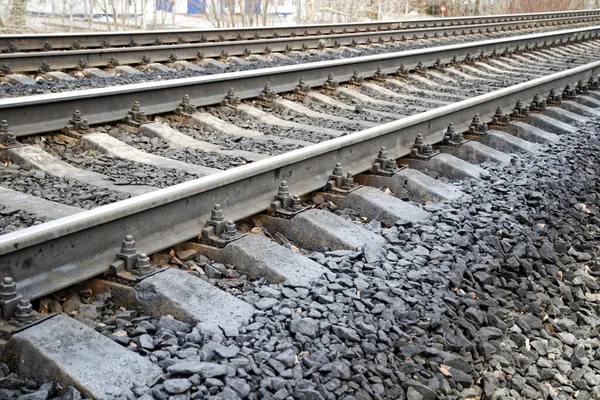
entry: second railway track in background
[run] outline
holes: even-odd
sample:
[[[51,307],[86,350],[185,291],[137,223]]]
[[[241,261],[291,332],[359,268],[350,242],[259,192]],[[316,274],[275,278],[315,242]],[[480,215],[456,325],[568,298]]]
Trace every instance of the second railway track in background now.
[[[278,38],[302,36],[316,36],[332,34],[371,32],[381,32],[393,30],[445,27],[454,27],[462,25],[473,25],[524,22],[552,20],[562,22],[580,18],[584,20],[598,15],[600,10],[582,10],[541,13],[444,18],[392,21],[381,21],[339,24],[304,25],[265,27],[244,27],[196,30],[166,30],[119,32],[73,33],[58,33],[2,35],[0,37],[0,51],[5,52],[28,51],[41,51],[74,49],[140,46],[202,42],[251,40],[263,38]]]
[[[407,226],[430,216],[423,203],[458,200],[464,194],[449,182],[456,179],[491,179],[477,163],[511,164],[511,153],[539,154],[543,146],[569,138],[586,118],[599,116],[600,95],[597,28],[593,27],[416,51],[336,61],[116,88],[0,100],[0,118],[9,122],[1,128],[6,168],[0,168],[0,185],[32,194],[25,196],[5,190],[0,205],[28,227],[0,236],[0,273],[5,317],[30,315],[26,300],[18,310],[14,304],[19,295],[34,300],[90,278],[108,274],[109,280],[92,283],[93,288],[110,288],[154,318],[168,313],[191,324],[201,321],[232,324],[241,330],[261,303],[249,304],[193,275],[174,269],[153,268],[145,256],[176,248],[182,259],[186,251],[232,265],[251,280],[262,278],[304,287],[327,270],[290,249],[290,241],[309,251],[327,248],[354,257],[377,258],[375,247],[384,245],[359,220],[352,224],[318,205],[325,203],[357,211],[365,220],[377,220],[388,226]],[[21,350],[21,371],[27,372],[39,351],[64,372],[59,378],[76,383],[86,394],[103,398],[112,385],[132,382],[135,373],[128,369],[119,377],[90,375],[64,361],[62,349],[50,345],[58,327],[94,337],[96,352],[104,346],[111,349],[103,372],[111,370],[121,357],[149,376],[157,372],[144,358],[118,352],[107,338],[60,316],[43,320],[17,334],[8,347]],[[98,190],[79,195],[79,207],[96,205],[93,200],[104,196],[113,203],[86,211],[37,199],[44,188],[27,189],[24,182],[52,182],[61,191],[65,186],[96,186]],[[40,224],[51,210],[66,217]],[[279,246],[261,234],[264,229],[289,247]],[[173,265],[175,256],[162,255],[160,266]],[[184,182],[158,191],[148,186],[169,186],[169,181]],[[13,278],[18,294],[11,298],[11,283]],[[0,327],[9,337],[12,329],[6,323]],[[73,332],[73,344],[84,335]],[[51,371],[39,377],[58,378]],[[142,164],[153,171],[140,174]],[[167,368],[174,377],[182,370]],[[439,181],[426,174],[444,177]]]
[[[425,47],[443,44],[448,41],[464,41],[505,36],[553,29],[560,27],[593,25],[600,17],[596,11],[567,15],[532,14],[528,17],[505,21],[470,25],[445,23],[435,28],[430,22],[423,28],[384,30],[321,34],[313,35],[263,39],[214,41],[206,43],[202,41],[158,45],[47,51],[37,52],[6,52],[0,55],[0,74],[6,76],[5,81],[17,84],[35,84],[34,78],[59,81],[78,77],[105,78],[139,73],[138,69],[163,74],[175,73],[179,69],[195,75],[202,75],[205,68],[226,69],[231,64],[245,70],[250,62],[274,63],[305,62],[301,59],[308,53],[328,55],[324,51],[350,54],[370,49],[376,51],[394,51],[403,47]],[[70,72],[70,75],[61,74],[60,71]],[[16,75],[26,73],[31,77]],[[30,41],[23,39],[26,44]]]

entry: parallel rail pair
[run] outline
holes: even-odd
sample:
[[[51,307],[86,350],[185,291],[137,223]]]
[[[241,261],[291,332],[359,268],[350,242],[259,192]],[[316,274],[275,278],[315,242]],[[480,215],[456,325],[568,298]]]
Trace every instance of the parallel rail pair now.
[[[12,276],[24,296],[36,298],[105,272],[116,255],[124,236],[134,234],[141,252],[152,253],[197,236],[210,216],[212,205],[218,202],[225,207],[228,219],[239,220],[267,209],[282,180],[287,180],[295,193],[302,195],[322,188],[334,164],[340,161],[346,170],[358,173],[368,170],[381,147],[386,146],[390,156],[396,158],[409,154],[416,135],[421,132],[429,144],[439,142],[449,122],[453,122],[457,130],[466,130],[474,114],[479,113],[485,121],[490,118],[497,106],[513,107],[519,98],[528,102],[537,93],[543,94],[581,79],[586,80],[600,72],[600,61],[537,79],[312,146],[116,203],[36,226],[0,236],[0,276]],[[62,128],[75,108],[80,108],[91,123],[115,121],[125,116],[133,101],[143,99],[143,105],[149,114],[172,112],[187,93],[197,106],[219,103],[224,95],[223,88],[233,86],[241,98],[255,98],[269,80],[275,92],[292,91],[301,76],[312,86],[320,86],[329,72],[338,80],[347,81],[356,68],[365,77],[373,76],[379,65],[385,73],[394,73],[402,61],[411,69],[421,58],[427,66],[439,58],[446,64],[453,58],[463,59],[469,54],[484,54],[540,45],[545,41],[596,38],[600,27],[581,29],[436,48],[426,50],[357,58],[350,63],[346,60],[301,65],[163,82],[0,101],[0,118],[9,120],[15,132],[20,136]],[[168,230],[164,226],[164,221],[168,221]]]

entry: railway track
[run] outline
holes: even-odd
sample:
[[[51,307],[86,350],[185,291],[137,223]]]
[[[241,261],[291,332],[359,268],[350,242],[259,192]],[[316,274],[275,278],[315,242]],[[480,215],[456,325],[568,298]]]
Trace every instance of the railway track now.
[[[175,74],[179,71],[189,75],[202,75],[234,68],[246,69],[252,61],[260,67],[270,63],[283,65],[300,62],[310,55],[321,55],[330,58],[339,52],[341,56],[369,51],[387,52],[445,44],[508,36],[554,29],[561,27],[580,27],[596,23],[600,16],[593,11],[565,16],[533,15],[516,20],[470,25],[459,24],[437,27],[369,31],[285,37],[265,39],[187,42],[148,46],[136,46],[109,48],[96,48],[34,52],[8,52],[0,55],[1,74],[5,76],[4,81],[13,84],[36,85],[36,80],[61,81],[70,81],[80,77],[107,79],[149,72],[162,75]]]
[[[242,27],[218,29],[192,30],[168,30],[117,32],[37,34],[31,35],[0,35],[0,48],[3,52],[60,50],[93,48],[151,46],[159,44],[173,44],[243,40],[305,36],[320,36],[324,34],[358,33],[378,31],[389,31],[408,29],[446,27],[516,22],[555,20],[559,22],[580,18],[584,19],[598,15],[599,10],[581,10],[577,11],[483,16],[390,21],[383,21],[339,24],[303,25],[268,27]]]
[[[282,288],[292,289],[287,299],[311,295],[323,307],[308,305],[309,315],[300,310],[281,329],[295,335],[294,345],[277,344],[277,362],[267,363],[278,375],[298,367],[297,358],[306,358],[307,368],[314,348],[302,338],[315,338],[318,328],[331,333],[332,340],[347,344],[367,339],[364,323],[337,318],[326,327],[313,322],[345,290],[345,269],[405,259],[406,254],[392,247],[404,241],[416,255],[434,261],[430,248],[426,256],[408,233],[406,239],[389,239],[419,226],[423,235],[432,217],[450,224],[453,206],[475,196],[478,183],[489,181],[500,191],[507,189],[495,175],[528,158],[539,159],[544,152],[579,134],[577,128],[598,115],[598,41],[595,27],[353,59],[352,65],[340,61],[235,73],[161,83],[5,100],[0,101],[0,117],[10,122],[3,129],[5,168],[0,169],[2,185],[34,196],[4,195],[0,206],[11,198],[21,224],[37,224],[0,236],[0,270],[4,279],[2,313],[20,320],[17,330],[9,322],[0,327],[9,341],[4,355],[24,374],[76,384],[87,396],[102,398],[130,392],[119,387],[140,379],[149,387],[172,395],[193,390],[203,396],[234,392],[238,398],[264,393],[239,381],[257,371],[238,372],[226,349],[216,346],[214,356],[193,355],[188,361],[161,363],[148,354],[156,346],[131,335],[93,325],[96,330],[109,332],[113,341],[138,350],[130,352],[73,319],[61,315],[39,320],[32,328],[27,298],[32,301],[105,273],[107,277],[86,283],[93,292],[111,292],[114,304],[156,319],[158,328],[186,336],[199,321],[200,343],[219,334],[227,350],[236,343],[253,353],[270,340],[256,335],[279,306]],[[374,297],[370,306],[385,310],[397,287],[372,289],[385,274],[377,268],[366,285],[348,286],[354,296]],[[421,381],[391,379],[389,383],[373,380],[366,393],[377,398],[380,383],[390,398],[400,386],[418,398],[434,398]],[[447,353],[434,355],[429,348],[426,355],[448,363],[456,396],[474,384],[458,372],[468,368]],[[285,388],[288,395],[327,397],[342,385]],[[60,205],[36,200],[50,184]],[[65,186],[80,185],[70,197],[78,204],[65,204]],[[420,281],[420,268],[406,271],[410,281]],[[116,308],[112,314],[136,320],[131,312]],[[387,328],[384,335],[406,340],[400,331]],[[486,279],[478,275],[477,294],[483,296]],[[37,225],[54,212],[66,217]],[[44,372],[33,368],[42,353]],[[280,392],[273,382],[259,390]],[[527,193],[529,203],[539,201],[539,195]],[[164,335],[160,346],[176,346]],[[327,379],[347,380],[343,371]],[[481,329],[496,340],[497,331]],[[260,286],[263,280],[284,286]],[[94,343],[78,348],[83,338]],[[38,188],[28,189],[22,186],[37,182]],[[252,287],[240,293],[238,284]],[[466,186],[453,180],[477,182]],[[311,281],[319,282],[312,294]],[[356,218],[352,223],[338,215]],[[67,359],[84,360],[69,365]],[[154,378],[163,369],[167,376]],[[90,374],[90,362],[98,367]],[[64,347],[53,344],[65,339]]]

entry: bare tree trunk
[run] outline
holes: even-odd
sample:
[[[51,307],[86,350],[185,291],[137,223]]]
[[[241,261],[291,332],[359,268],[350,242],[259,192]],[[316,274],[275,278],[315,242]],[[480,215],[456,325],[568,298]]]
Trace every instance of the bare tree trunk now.
[[[10,11],[9,24],[10,28],[16,32],[22,31],[25,26],[26,18],[27,0],[13,0],[12,6]]]

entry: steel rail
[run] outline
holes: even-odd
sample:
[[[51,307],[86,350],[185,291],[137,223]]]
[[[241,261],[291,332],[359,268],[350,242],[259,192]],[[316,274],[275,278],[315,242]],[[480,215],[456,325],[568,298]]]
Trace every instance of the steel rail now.
[[[497,106],[512,108],[519,98],[527,102],[537,93],[546,94],[553,88],[560,88],[581,79],[585,81],[600,72],[600,61],[557,73],[449,105],[342,137],[154,192],[43,224],[0,236],[0,276],[11,276],[16,281],[19,292],[30,298],[37,298],[107,271],[109,263],[114,260],[122,239],[127,235],[134,235],[139,251],[150,254],[197,236],[210,216],[212,204],[221,203],[228,219],[239,220],[263,211],[269,207],[280,181],[287,180],[294,193],[302,195],[323,188],[335,162],[341,162],[345,170],[357,173],[369,170],[380,148],[385,145],[390,156],[396,158],[409,154],[416,135],[422,132],[427,143],[435,143],[440,141],[449,122],[453,122],[457,130],[465,131],[475,113],[479,113],[484,121],[489,120]]]
[[[436,27],[420,29],[406,29],[381,32],[371,32],[271,39],[164,45],[156,46],[56,51],[24,53],[10,53],[0,54],[0,65],[5,65],[15,72],[30,72],[39,70],[44,61],[53,69],[63,70],[86,67],[109,67],[117,60],[120,64],[141,64],[151,62],[172,62],[178,60],[196,60],[202,57],[217,58],[224,54],[235,56],[273,52],[282,53],[295,50],[317,49],[323,47],[349,46],[360,45],[378,42],[382,43],[396,41],[447,36],[462,34],[506,31],[558,24],[563,25],[569,21],[573,23],[592,22],[600,19],[600,14],[596,15],[573,18],[549,19],[541,21],[504,22],[488,24],[445,27]]]
[[[347,81],[357,68],[364,77],[371,77],[380,66],[385,73],[394,73],[403,62],[408,69],[412,69],[421,61],[430,66],[439,58],[442,63],[448,63],[455,57],[460,61],[468,55],[490,54],[494,51],[500,53],[506,49],[513,50],[555,41],[569,41],[579,38],[597,37],[600,32],[600,26],[590,27],[453,45],[352,58],[351,62],[344,59],[213,75],[85,90],[23,97],[0,99],[0,120],[7,120],[11,131],[18,136],[22,136],[62,129],[71,117],[74,110],[79,109],[91,125],[121,120],[127,115],[134,101],[140,101],[143,110],[149,115],[171,112],[176,109],[185,94],[189,95],[193,104],[203,106],[221,103],[229,87],[233,88],[237,96],[244,99],[257,97],[268,81],[275,92],[285,92],[293,90],[301,77],[311,86],[321,86],[329,72],[339,81]]]
[[[551,18],[587,16],[600,14],[600,10],[579,10],[545,13],[515,14],[463,17],[382,21],[335,24],[321,24],[267,27],[249,27],[214,29],[186,30],[168,30],[113,32],[73,33],[17,34],[0,35],[0,50],[37,51],[52,48],[52,49],[95,48],[117,46],[130,46],[133,42],[141,46],[159,43],[168,44],[208,41],[266,38],[319,35],[326,33],[336,34],[337,33],[378,31],[460,25],[533,20],[542,20]]]

